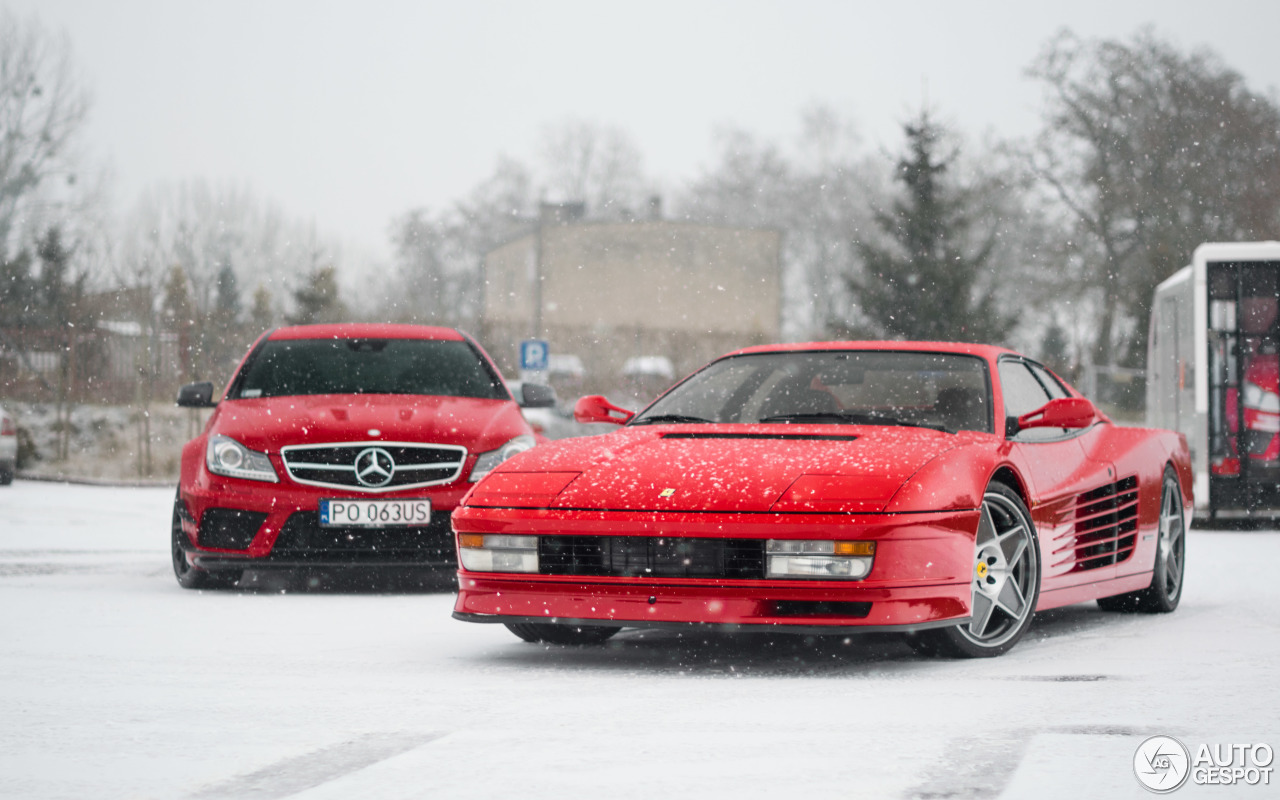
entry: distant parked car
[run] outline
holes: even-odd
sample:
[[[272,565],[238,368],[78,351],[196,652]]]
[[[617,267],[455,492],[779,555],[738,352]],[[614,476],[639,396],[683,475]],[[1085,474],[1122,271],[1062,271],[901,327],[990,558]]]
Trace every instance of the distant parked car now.
[[[215,408],[203,432],[184,447],[171,528],[173,569],[184,588],[210,588],[235,584],[245,569],[369,566],[427,566],[455,564],[449,516],[472,484],[508,457],[535,446],[534,433],[488,355],[469,337],[453,329],[405,325],[342,324],[279,328],[261,336],[244,358],[219,402],[214,402],[211,382],[183,386],[177,405]],[[545,405],[552,399],[539,387],[525,386],[520,395],[526,405]]]
[[[0,407],[0,485],[8,485],[12,483],[16,469],[17,451],[17,431],[15,419]]]

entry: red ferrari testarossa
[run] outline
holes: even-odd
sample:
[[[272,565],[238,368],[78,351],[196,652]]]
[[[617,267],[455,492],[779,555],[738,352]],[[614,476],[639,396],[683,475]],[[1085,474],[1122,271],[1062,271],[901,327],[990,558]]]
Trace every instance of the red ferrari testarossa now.
[[[1035,611],[1096,599],[1105,609],[1168,612],[1177,607],[1183,586],[1186,523],[1192,511],[1188,446],[1179,433],[1115,425],[1089,401],[1037,362],[999,347],[945,343],[838,342],[753,347],[726,355],[694,373],[635,416],[600,397],[582,397],[575,410],[579,421],[624,423],[618,432],[543,445],[503,463],[473,489],[453,516],[460,566],[455,618],[472,622],[501,622],[524,640],[569,644],[602,642],[623,627],[710,625],[729,629],[833,633],[898,631],[923,652],[966,657],[1001,655],[1025,633]]]

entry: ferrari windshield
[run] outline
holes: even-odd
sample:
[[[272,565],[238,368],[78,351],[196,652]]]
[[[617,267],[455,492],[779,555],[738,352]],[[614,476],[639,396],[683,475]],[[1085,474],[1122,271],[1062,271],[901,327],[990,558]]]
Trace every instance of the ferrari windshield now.
[[[959,354],[900,351],[832,351],[749,354],[724,358],[699,371],[644,411],[631,424],[653,424],[673,422],[867,424],[923,426],[951,431],[966,430],[993,432],[991,393],[986,363],[978,357]]]
[[[412,339],[308,339],[304,340],[267,340],[251,355],[231,391],[231,400],[294,395],[343,394],[402,394],[504,399],[508,397],[499,377],[467,342]]]

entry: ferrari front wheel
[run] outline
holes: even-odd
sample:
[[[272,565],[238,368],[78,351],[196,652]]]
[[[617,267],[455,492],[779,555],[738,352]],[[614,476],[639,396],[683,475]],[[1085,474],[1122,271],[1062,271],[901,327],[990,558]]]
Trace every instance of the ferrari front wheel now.
[[[962,625],[920,632],[909,639],[913,647],[928,654],[965,658],[998,656],[1010,650],[1024,634],[1030,625],[1038,597],[1040,582],[1040,554],[1034,526],[1025,505],[1015,491],[1000,483],[993,483],[984,495],[976,537],[971,578],[972,596],[970,621]]]

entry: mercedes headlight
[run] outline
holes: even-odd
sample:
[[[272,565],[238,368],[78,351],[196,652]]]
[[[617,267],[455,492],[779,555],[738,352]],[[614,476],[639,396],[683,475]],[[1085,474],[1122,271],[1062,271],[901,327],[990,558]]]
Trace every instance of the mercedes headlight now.
[[[278,477],[269,459],[266,454],[248,449],[232,438],[221,435],[214,435],[208,441],[206,452],[206,465],[211,472],[224,476],[269,482],[278,482]]]
[[[531,449],[536,443],[535,437],[527,435],[521,435],[512,439],[499,448],[479,454],[469,477],[469,482],[476,482],[480,480],[502,462],[519,453]]]

